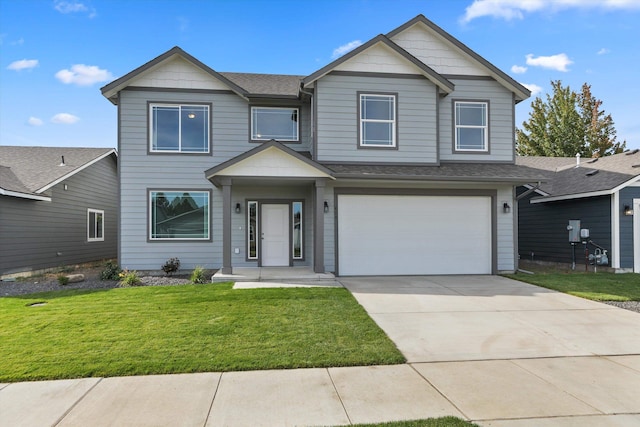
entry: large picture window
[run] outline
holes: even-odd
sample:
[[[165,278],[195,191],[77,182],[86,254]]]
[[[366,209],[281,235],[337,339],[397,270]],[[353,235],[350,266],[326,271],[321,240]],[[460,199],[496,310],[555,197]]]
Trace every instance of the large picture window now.
[[[149,234],[150,240],[171,240],[175,239],[198,240],[208,240],[210,236],[209,226],[210,222],[210,193],[206,191],[172,191],[150,191],[149,201],[150,205],[150,229]]]
[[[104,211],[100,210],[92,209],[87,209],[87,240],[90,242],[100,241],[104,241]]]
[[[299,112],[298,108],[264,107],[251,107],[251,140],[269,140],[274,139],[280,141],[298,141],[299,126],[298,123]]]
[[[488,109],[488,102],[466,102],[455,102],[455,149],[459,151],[487,151]]]
[[[150,152],[209,153],[209,105],[182,105],[150,104]]]
[[[371,94],[359,94],[359,145],[362,147],[396,147],[396,95]]]

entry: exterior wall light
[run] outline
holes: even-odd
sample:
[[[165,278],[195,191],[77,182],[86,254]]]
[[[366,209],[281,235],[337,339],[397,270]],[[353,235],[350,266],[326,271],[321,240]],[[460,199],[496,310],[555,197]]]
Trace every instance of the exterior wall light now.
[[[511,212],[511,207],[507,202],[503,202],[503,213],[505,213],[506,214]]]
[[[329,211],[329,205],[327,201],[324,201],[324,213],[328,213]]]
[[[633,216],[633,208],[629,205],[625,205],[623,210],[623,214],[626,216]]]
[[[235,212],[236,214],[240,214],[241,212],[241,205],[240,203],[236,203],[235,208]]]

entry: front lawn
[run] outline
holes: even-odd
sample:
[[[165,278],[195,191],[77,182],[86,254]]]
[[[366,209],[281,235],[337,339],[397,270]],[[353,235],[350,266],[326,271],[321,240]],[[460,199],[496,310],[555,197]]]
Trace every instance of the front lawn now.
[[[348,291],[342,288],[316,288],[233,290],[230,283],[220,284],[127,288],[95,291],[65,291],[0,299],[0,382],[70,378],[265,369],[390,364],[403,363],[405,359],[394,345],[369,317]]]
[[[594,273],[574,272],[572,273],[555,273],[527,274],[505,275],[507,277],[569,294],[597,301],[640,301],[640,275],[631,273],[627,274],[619,274],[602,272]]]

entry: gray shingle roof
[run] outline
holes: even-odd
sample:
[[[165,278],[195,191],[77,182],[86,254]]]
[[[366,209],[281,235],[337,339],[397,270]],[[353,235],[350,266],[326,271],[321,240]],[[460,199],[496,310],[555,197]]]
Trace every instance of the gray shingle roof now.
[[[576,158],[560,158],[532,156],[528,157],[517,157],[516,162],[518,164],[553,172],[549,181],[541,185],[540,189],[552,197],[611,190],[640,175],[640,150],[634,150],[629,152],[593,159],[581,159],[579,167],[576,167]]]
[[[438,166],[380,165],[352,164],[338,164],[324,163],[322,164],[332,170],[337,178],[362,178],[436,180],[483,182],[529,183],[547,180],[548,172],[523,166],[511,164],[467,163],[444,163]]]
[[[220,74],[237,85],[246,90],[249,95],[265,95],[286,96],[297,97],[299,93],[301,79],[305,76],[289,75],[265,74],[220,72]]]
[[[50,147],[0,146],[0,188],[14,192],[34,194],[48,185],[73,173],[93,161],[115,151],[110,148],[84,148]],[[66,164],[61,166],[63,156]]]

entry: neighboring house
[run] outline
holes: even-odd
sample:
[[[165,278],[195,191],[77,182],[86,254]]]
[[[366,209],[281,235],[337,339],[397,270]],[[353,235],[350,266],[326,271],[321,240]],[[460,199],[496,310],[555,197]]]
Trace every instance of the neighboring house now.
[[[101,148],[79,148],[0,146],[0,275],[35,271],[54,267],[117,257],[117,157],[115,149]]]
[[[179,257],[184,268],[219,268],[230,274],[236,266],[309,266],[317,272],[333,272],[339,275],[432,274],[489,274],[516,269],[515,186],[539,181],[544,176],[537,170],[514,165],[514,105],[530,96],[531,92],[420,14],[386,35],[380,35],[308,76],[275,75],[217,72],[177,46],[102,88],[103,95],[118,107],[118,150],[120,157],[120,230],[119,259],[121,266],[141,270],[155,270],[170,257]]]
[[[607,250],[608,265],[619,271],[632,271],[640,273],[640,149],[619,154],[592,159],[536,157],[517,157],[517,164],[544,170],[549,174],[549,180],[538,187],[529,185],[518,188],[518,195],[530,191],[519,200],[519,251],[521,259],[572,263],[572,249],[567,228],[570,220],[580,220],[580,228],[590,229],[590,240]],[[584,265],[584,245],[577,244],[577,265]],[[589,245],[588,249],[593,253],[597,247]]]

